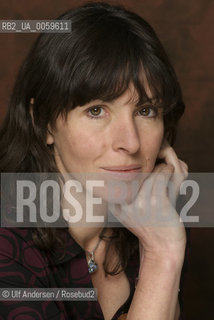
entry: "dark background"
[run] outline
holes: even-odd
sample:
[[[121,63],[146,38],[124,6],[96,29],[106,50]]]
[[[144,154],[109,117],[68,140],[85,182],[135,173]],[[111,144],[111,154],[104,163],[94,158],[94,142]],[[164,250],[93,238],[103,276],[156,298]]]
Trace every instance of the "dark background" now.
[[[153,26],[166,49],[176,70],[183,92],[184,98],[187,108],[179,127],[177,140],[175,147],[178,156],[189,164],[189,172],[214,172],[214,96],[214,62],[214,1],[210,0],[139,0],[122,0],[120,1],[105,1],[114,4],[122,4],[143,17]],[[189,269],[186,279],[184,294],[184,300],[187,320],[214,319],[214,231],[210,228],[191,228],[191,244]],[[38,34],[23,34],[0,34],[0,122],[2,122],[6,112],[13,84],[19,67],[31,45]],[[0,19],[52,19],[67,10],[86,2],[74,0],[58,0],[17,1],[0,1]]]

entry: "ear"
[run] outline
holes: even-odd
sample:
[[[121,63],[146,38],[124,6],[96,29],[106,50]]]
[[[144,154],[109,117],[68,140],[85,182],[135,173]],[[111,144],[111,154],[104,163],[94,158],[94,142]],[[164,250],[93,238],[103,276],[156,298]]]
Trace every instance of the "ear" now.
[[[52,145],[54,142],[54,138],[52,132],[51,134],[51,129],[49,125],[48,126],[47,134],[46,139],[47,146],[48,145]],[[34,102],[34,98],[31,98],[30,101],[30,112],[32,120],[33,126],[34,124],[33,110]]]
[[[34,127],[34,121],[33,112],[34,98],[31,98],[30,101],[30,111],[31,119]]]
[[[51,145],[54,144],[54,137],[51,131],[50,125],[48,125],[47,136],[46,137],[46,141],[47,145]]]

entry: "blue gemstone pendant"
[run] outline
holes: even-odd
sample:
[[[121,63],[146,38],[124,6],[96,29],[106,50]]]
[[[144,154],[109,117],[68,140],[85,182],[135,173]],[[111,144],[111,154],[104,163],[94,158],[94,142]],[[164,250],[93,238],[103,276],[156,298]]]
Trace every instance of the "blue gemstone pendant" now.
[[[90,274],[95,272],[98,268],[98,266],[94,261],[92,258],[88,261],[88,270]]]

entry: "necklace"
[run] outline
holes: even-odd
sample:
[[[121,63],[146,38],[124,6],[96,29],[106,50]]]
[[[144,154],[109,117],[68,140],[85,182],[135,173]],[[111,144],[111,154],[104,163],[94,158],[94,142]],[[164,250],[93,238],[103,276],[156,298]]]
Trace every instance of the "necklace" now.
[[[89,257],[88,264],[88,268],[89,274],[94,273],[96,270],[97,272],[98,266],[96,262],[95,264],[94,256],[95,252],[99,245],[102,239],[100,238],[98,242],[95,247],[91,252],[87,250],[85,250],[87,254],[88,252],[90,259]]]

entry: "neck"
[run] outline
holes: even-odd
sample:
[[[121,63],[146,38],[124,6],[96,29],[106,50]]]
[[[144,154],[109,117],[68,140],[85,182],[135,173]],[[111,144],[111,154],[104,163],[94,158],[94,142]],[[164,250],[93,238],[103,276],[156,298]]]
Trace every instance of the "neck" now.
[[[108,209],[107,202],[103,201],[99,204],[94,205],[91,201],[87,201],[86,191],[83,188],[83,192],[76,192],[71,194],[79,204],[81,208],[71,205],[67,198],[62,198],[61,205],[64,210],[65,208],[67,213],[68,211],[68,215],[63,217],[68,221],[69,227],[69,231],[71,235],[74,239],[84,250],[93,251],[94,248],[99,240],[99,236],[106,224],[107,218]],[[105,234],[108,235],[111,229],[107,229]],[[76,216],[78,216],[78,221],[72,219]],[[70,177],[64,176],[65,181]],[[98,195],[94,195],[95,199]],[[97,221],[95,222],[88,222],[90,221]],[[69,220],[71,216],[72,220]]]
[[[98,227],[69,227],[69,231],[71,235],[74,239],[83,249],[88,251],[91,252],[95,247],[99,240],[99,236],[105,226],[105,224],[103,224]],[[105,233],[105,235],[109,235],[110,233],[110,229],[107,229]]]

